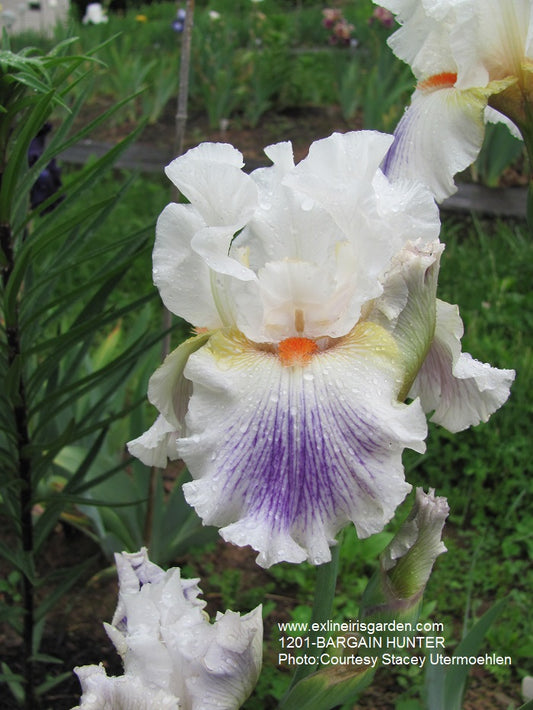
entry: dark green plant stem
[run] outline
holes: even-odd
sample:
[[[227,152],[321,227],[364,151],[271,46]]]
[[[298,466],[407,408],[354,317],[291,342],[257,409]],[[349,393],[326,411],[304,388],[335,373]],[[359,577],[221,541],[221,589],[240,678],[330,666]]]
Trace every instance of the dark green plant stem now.
[[[308,635],[310,640],[308,655],[319,655],[320,652],[313,643],[318,635],[324,633],[311,630],[314,623],[320,624],[331,618],[332,608],[335,595],[338,572],[340,548],[342,540],[342,535],[338,544],[331,549],[332,557],[331,561],[317,567],[313,605]],[[282,706],[284,700],[292,689],[300,680],[317,668],[303,665],[297,668],[285,695],[280,704]]]
[[[27,413],[28,412],[24,380],[21,372],[19,376],[17,395],[13,411],[20,487],[19,500],[21,540],[25,559],[25,569],[22,577],[24,618],[23,625],[23,642],[25,691],[24,704],[25,710],[35,710],[33,650],[34,609],[34,583],[28,572],[28,562],[32,571],[33,554],[32,487],[32,469],[31,458],[26,455],[30,441]],[[15,264],[10,225],[2,224],[0,228],[0,242],[5,261],[5,265],[2,271],[3,286],[5,291]],[[15,310],[13,322],[6,323],[6,332],[8,363],[8,370],[21,358],[20,336],[17,307]]]
[[[529,102],[525,100],[524,105],[525,120],[519,126],[525,145],[528,158],[529,176],[527,204],[527,209],[526,213],[529,235],[533,238],[533,113],[530,108]]]
[[[152,466],[150,472],[148,489],[147,508],[144,523],[143,540],[146,547],[149,548],[151,542],[153,526],[155,502],[155,498],[159,473],[159,471],[156,467]]]

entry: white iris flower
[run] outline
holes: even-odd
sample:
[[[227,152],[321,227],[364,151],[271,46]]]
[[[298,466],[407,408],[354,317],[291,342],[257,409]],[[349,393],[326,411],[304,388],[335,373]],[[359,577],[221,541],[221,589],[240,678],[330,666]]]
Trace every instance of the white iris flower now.
[[[474,162],[483,143],[485,121],[504,121],[517,136],[517,127],[522,129],[530,112],[528,105],[532,96],[533,66],[533,4],[531,0],[385,0],[378,3],[393,12],[401,26],[389,39],[389,44],[396,55],[410,65],[418,83],[410,105],[395,131],[396,140],[384,164],[384,172],[393,179],[404,176],[425,181],[439,202],[455,191],[453,176]]]
[[[75,710],[237,710],[255,687],[261,669],[263,627],[260,606],[245,616],[229,611],[218,615],[213,625],[203,610],[205,602],[199,599],[198,579],[181,580],[179,567],[164,571],[149,561],[145,547],[137,553],[115,555],[119,579],[119,600],[111,625],[105,624],[107,633],[123,660],[124,676],[108,677],[103,666],[87,666],[74,669],[81,682],[83,693],[80,704]]]
[[[167,174],[191,204],[169,204],[159,218],[153,257],[153,276],[165,305],[201,331],[170,354],[150,380],[149,398],[161,414],[153,427],[129,445],[129,451],[148,465],[163,465],[167,458],[183,458],[194,480],[184,485],[185,496],[206,524],[218,526],[225,540],[259,550],[258,563],[264,567],[280,561],[323,563],[329,560],[336,533],[351,520],[362,538],[381,531],[411,488],[405,481],[401,458],[405,446],[423,452],[427,426],[423,408],[434,411],[433,418],[457,431],[485,419],[506,400],[514,374],[479,363],[460,353],[460,319],[451,305],[437,305],[436,290],[440,253],[438,212],[430,192],[416,183],[390,182],[378,168],[393,138],[371,131],[334,135],[312,144],[307,158],[295,166],[289,142],[265,149],[274,166],[244,174],[241,154],[228,144],[203,144],[168,165]],[[414,401],[404,403],[412,388]]]

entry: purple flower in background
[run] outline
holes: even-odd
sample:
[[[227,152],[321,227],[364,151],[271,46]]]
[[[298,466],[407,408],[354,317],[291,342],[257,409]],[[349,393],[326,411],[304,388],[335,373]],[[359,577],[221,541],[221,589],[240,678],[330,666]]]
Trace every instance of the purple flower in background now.
[[[337,22],[341,21],[343,17],[342,12],[338,9],[331,8],[327,8],[322,10],[323,18],[323,26],[327,29],[332,29]]]
[[[389,10],[383,7],[379,6],[374,9],[374,10],[372,15],[370,19],[370,23],[377,22],[383,26],[387,28],[391,28],[394,24],[395,20],[393,13]]]
[[[329,39],[329,43],[333,45],[353,46],[357,46],[357,41],[352,38],[352,33],[355,28],[353,24],[348,23],[344,17],[341,10],[329,8],[322,10],[323,18],[323,26],[331,31]]]
[[[180,33],[184,31],[186,16],[186,12],[184,8],[179,8],[176,17],[172,23],[172,27],[174,31]]]
[[[42,171],[31,189],[30,196],[30,200],[31,208],[34,209],[58,191],[62,185],[60,173],[60,169],[57,165],[56,160],[52,159]],[[32,167],[42,155],[45,149],[46,141],[46,137],[52,129],[51,123],[45,123],[36,136],[31,142],[28,151],[28,161],[29,167]],[[45,214],[53,210],[64,197],[60,198],[43,210],[41,214]]]

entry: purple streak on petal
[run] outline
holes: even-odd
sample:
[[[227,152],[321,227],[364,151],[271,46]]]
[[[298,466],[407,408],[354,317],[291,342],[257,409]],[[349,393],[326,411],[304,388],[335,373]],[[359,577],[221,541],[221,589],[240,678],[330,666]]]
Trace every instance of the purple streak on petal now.
[[[409,110],[407,109],[398,124],[394,132],[394,140],[387,153],[380,167],[384,174],[390,179],[395,179],[401,176],[402,167],[404,168],[408,165],[410,151],[413,149],[410,137],[410,128],[411,124]]]
[[[379,495],[368,483],[375,478],[369,462],[383,461],[382,451],[388,451],[387,435],[372,425],[373,416],[362,407],[358,410],[346,403],[336,400],[318,402],[316,390],[311,386],[305,389],[301,386],[291,388],[283,406],[277,407],[273,417],[262,417],[261,412],[272,408],[270,390],[258,404],[255,417],[249,424],[247,431],[242,431],[245,423],[238,421],[229,429],[227,441],[235,443],[227,448],[221,446],[226,455],[217,463],[218,475],[226,480],[224,496],[244,498],[244,506],[251,516],[270,520],[273,530],[289,530],[295,527],[307,528],[313,519],[326,520],[336,515],[347,516],[355,497],[363,496],[373,499]],[[330,441],[325,437],[323,423],[327,422],[327,432],[335,432],[334,440]],[[283,398],[281,385],[277,394],[281,402]]]

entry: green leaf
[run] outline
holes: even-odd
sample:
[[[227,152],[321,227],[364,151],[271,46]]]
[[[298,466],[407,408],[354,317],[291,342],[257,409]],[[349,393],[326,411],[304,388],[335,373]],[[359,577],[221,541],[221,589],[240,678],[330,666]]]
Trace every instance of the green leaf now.
[[[35,624],[44,619],[55,605],[76,583],[81,576],[88,568],[95,561],[96,557],[92,557],[84,560],[79,564],[60,571],[63,578],[60,583],[55,584],[51,592],[48,593],[43,601],[38,606],[35,611]],[[54,577],[58,576],[54,574]]]
[[[430,665],[426,671],[425,686],[428,707],[432,710],[461,710],[461,706],[469,670],[469,665]],[[493,605],[481,618],[465,636],[456,648],[453,657],[468,656],[474,656],[478,653],[485,636],[490,627],[503,611],[508,601],[505,597]]]
[[[7,663],[1,662],[2,673],[0,675],[0,682],[6,683],[18,703],[22,706],[24,699],[24,678],[19,674],[12,672]]]
[[[278,705],[279,710],[329,710],[345,703],[354,701],[371,682],[375,673],[374,669],[360,670],[356,673],[347,666],[336,666],[315,673],[300,681],[283,701]]]
[[[72,678],[72,671],[68,671],[56,676],[50,677],[45,681],[36,687],[35,691],[37,696],[38,697],[49,691],[61,683]]]
[[[39,131],[46,120],[53,100],[53,92],[50,92],[37,101],[18,132],[13,148],[5,166],[0,192],[0,219],[5,223],[11,224],[14,209],[12,205],[25,195],[18,195],[20,172],[27,170],[27,153],[31,141]]]
[[[458,645],[453,656],[467,656],[476,655],[480,648],[486,634],[490,627],[503,611],[508,602],[506,597],[492,606],[473,627]],[[469,666],[450,666],[446,674],[446,678],[444,686],[444,694],[446,710],[460,709]]]
[[[31,556],[16,548],[11,547],[0,541],[0,555],[29,579],[32,583],[36,582],[35,572],[33,560]]]

